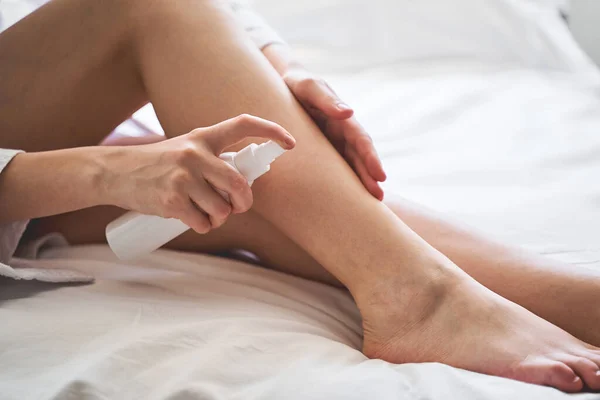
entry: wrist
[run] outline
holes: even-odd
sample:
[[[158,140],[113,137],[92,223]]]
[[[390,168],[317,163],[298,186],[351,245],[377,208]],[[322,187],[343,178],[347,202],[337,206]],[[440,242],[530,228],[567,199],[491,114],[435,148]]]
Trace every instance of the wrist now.
[[[66,149],[44,152],[23,153],[17,155],[11,164],[20,169],[17,178],[31,186],[41,186],[34,174],[41,169],[45,169],[51,174],[44,179],[45,183],[53,182],[55,186],[53,190],[59,191],[63,196],[68,197],[69,208],[65,211],[77,210],[104,204],[103,199],[105,191],[103,190],[104,172],[96,147],[83,147],[81,148]],[[42,176],[46,174],[38,174]]]
[[[80,193],[79,198],[80,202],[77,206],[77,209],[110,204],[109,193],[107,182],[110,175],[110,170],[108,167],[107,152],[105,148],[101,147],[83,147],[65,150],[64,151],[69,153],[65,159],[70,161],[72,170],[75,176],[73,180],[78,188]]]
[[[261,50],[268,60],[281,76],[285,75],[289,71],[293,69],[304,69],[303,65],[294,57],[292,50],[289,45],[282,43],[272,43]]]
[[[110,205],[124,207],[123,194],[120,189],[124,187],[122,180],[123,172],[126,168],[127,155],[124,147],[118,146],[99,146],[91,148],[91,154],[88,158],[89,164],[88,176],[93,187],[92,192],[98,205]]]

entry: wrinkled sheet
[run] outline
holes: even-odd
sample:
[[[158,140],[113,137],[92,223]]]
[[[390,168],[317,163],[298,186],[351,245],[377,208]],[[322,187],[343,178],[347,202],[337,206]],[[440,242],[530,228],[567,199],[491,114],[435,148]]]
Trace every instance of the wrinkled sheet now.
[[[48,249],[41,260],[31,261],[40,267],[77,269],[97,276],[96,284],[67,286],[0,280],[0,399],[9,399],[301,399],[390,399],[473,400],[598,398],[597,394],[567,395],[555,390],[473,373],[438,364],[393,365],[379,360],[368,360],[359,352],[361,341],[360,317],[350,297],[343,291],[242,263],[200,255],[161,251],[132,263],[119,263],[104,245]],[[408,37],[396,38],[406,54],[392,54],[392,40],[365,65],[362,45],[350,46],[340,34],[338,43],[311,42],[298,26],[292,33],[304,59],[317,70],[326,72],[339,93],[356,108],[358,117],[373,135],[390,177],[385,187],[389,197],[396,193],[449,214],[500,239],[585,268],[600,268],[600,134],[600,88],[597,70],[578,49],[566,30],[540,1],[524,1],[521,9],[512,2],[497,2],[498,9],[485,9],[497,23],[477,43],[469,42],[471,33],[484,28],[463,25],[464,39],[443,57],[430,41],[429,57],[409,53]],[[313,12],[325,21],[340,15],[339,2],[308,2],[302,10],[281,3],[259,4],[270,16],[306,18]],[[399,21],[402,15],[391,2],[384,17]],[[342,15],[346,18],[368,19],[359,7]],[[467,12],[467,1],[456,1],[457,13]],[[536,33],[520,37],[508,33],[518,30]],[[449,19],[446,26],[457,28],[458,20]]]

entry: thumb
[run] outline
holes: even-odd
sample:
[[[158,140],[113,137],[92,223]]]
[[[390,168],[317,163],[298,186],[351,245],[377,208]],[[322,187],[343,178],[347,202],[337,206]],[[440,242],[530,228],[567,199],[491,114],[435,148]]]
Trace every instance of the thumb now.
[[[206,143],[215,154],[219,154],[226,148],[242,141],[250,137],[257,137],[276,141],[282,148],[289,150],[293,148],[296,142],[289,132],[279,125],[273,122],[257,117],[245,114],[240,115],[240,116],[227,120],[209,128],[207,132],[202,135]]]

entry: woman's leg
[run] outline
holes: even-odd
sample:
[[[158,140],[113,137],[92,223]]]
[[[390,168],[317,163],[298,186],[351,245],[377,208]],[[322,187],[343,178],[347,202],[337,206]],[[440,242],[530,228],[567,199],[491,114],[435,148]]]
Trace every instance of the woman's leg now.
[[[395,199],[386,202],[392,211],[430,244],[444,254],[472,277],[485,286],[504,297],[524,307],[545,319],[557,325],[583,340],[596,346],[600,345],[600,310],[591,305],[600,302],[600,272],[594,269],[584,268],[555,261],[513,246],[508,246],[488,238],[482,233],[472,228],[405,199]]]
[[[210,30],[211,35],[189,35],[200,16],[171,7],[162,11],[155,23],[172,34],[166,35],[157,30],[141,36],[138,49],[141,65],[148,67],[144,79],[167,134],[185,132],[199,123],[205,126],[245,111],[279,123],[295,135],[298,141],[297,149],[275,164],[273,170],[255,184],[255,212],[282,232],[308,253],[347,287],[356,299],[364,320],[366,353],[395,362],[412,361],[439,361],[466,368],[574,389],[579,384],[564,366],[568,365],[593,386],[599,385],[598,368],[590,359],[586,350],[571,342],[555,328],[511,303],[499,298],[462,274],[455,266],[416,235],[382,204],[372,198],[302,110],[273,69],[253,46],[242,39],[242,35],[218,9],[209,5],[202,14],[202,26]],[[193,82],[197,72],[196,66],[206,62],[206,52],[211,55],[211,78]],[[171,48],[183,57],[178,60],[163,58],[157,47]],[[166,89],[165,74],[177,67],[179,74]],[[455,280],[460,291],[455,292],[446,285]],[[194,48],[206,49],[204,54],[188,50]],[[205,93],[218,93],[207,99]],[[591,358],[599,362],[598,354],[594,354]]]
[[[165,248],[181,251],[214,254],[226,254],[236,250],[243,250],[254,254],[260,261],[261,265],[272,269],[335,286],[342,287],[341,283],[306,252],[271,224],[251,210],[243,214],[233,216],[221,227],[203,235],[198,234],[191,230],[187,232],[165,245]],[[122,215],[124,211],[115,207],[96,207],[41,219],[35,227],[35,232],[28,232],[35,238],[48,233],[59,232],[72,244],[106,243],[105,228],[108,223]]]
[[[364,350],[367,354],[394,362],[437,361],[467,369],[550,385],[573,391],[581,389],[583,378],[592,388],[600,387],[600,378],[596,375],[600,356],[597,350],[479,285],[413,232],[386,207],[368,195],[350,169],[326,141],[266,61],[215,2],[195,0],[174,2],[166,1],[141,1],[102,2],[102,6],[118,8],[103,21],[94,12],[75,16],[82,19],[96,17],[95,24],[114,27],[113,15],[126,16],[127,24],[122,28],[127,51],[120,61],[126,71],[134,70],[132,82],[139,81],[155,107],[168,134],[179,134],[201,125],[208,125],[245,111],[278,122],[294,134],[298,141],[297,149],[278,160],[271,172],[255,184],[255,211],[306,251],[350,289],[362,313],[365,332]],[[65,0],[50,2],[43,14],[70,5],[83,4],[95,9],[95,1]]]
[[[128,50],[130,46],[128,28],[125,17],[119,10],[119,1],[84,1],[54,0],[0,34],[0,124],[0,147],[39,151],[82,146],[94,145],[148,101],[142,83],[135,70],[134,55]]]
[[[506,246],[488,239],[484,235],[432,211],[403,199],[386,200],[386,205],[413,230],[479,282],[493,291],[557,325],[579,338],[594,345],[600,345],[600,330],[596,329],[600,321],[600,311],[590,305],[600,301],[600,272],[561,263],[512,247]],[[166,248],[190,252],[221,253],[236,249],[243,249],[257,255],[262,265],[308,279],[338,286],[343,285],[312,257],[284,234],[254,212],[250,212],[232,217],[224,226],[206,235],[199,235],[190,231],[169,243]],[[85,210],[44,219],[39,227],[44,231],[37,234],[61,231],[71,243],[105,243],[104,227],[124,211],[114,208],[106,207]],[[86,221],[85,227],[80,223]]]

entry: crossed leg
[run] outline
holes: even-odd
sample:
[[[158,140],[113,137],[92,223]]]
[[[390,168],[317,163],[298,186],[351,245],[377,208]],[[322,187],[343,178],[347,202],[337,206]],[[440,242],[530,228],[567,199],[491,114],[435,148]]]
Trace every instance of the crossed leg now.
[[[600,296],[600,273],[594,270],[580,268],[559,262],[490,240],[484,234],[402,198],[396,198],[384,201],[388,207],[414,231],[484,286],[571,333],[575,336],[591,344],[600,345],[600,332],[597,328],[600,317],[600,310],[589,306],[596,303]],[[165,246],[171,249],[190,252],[211,253],[226,253],[237,249],[249,251],[258,257],[261,265],[290,274],[336,286],[343,286],[338,280],[305,251],[270,223],[251,210],[244,214],[233,217],[222,227],[205,235],[199,235],[190,230]],[[105,243],[104,227],[124,212],[111,206],[85,210],[44,219],[38,228],[37,234],[61,231],[72,244]],[[86,221],[85,227],[80,223]]]
[[[575,391],[582,389],[583,381],[592,388],[600,388],[600,351],[480,285],[406,226],[389,208],[373,199],[295,101],[279,77],[216,2],[195,0],[174,2],[56,0],[0,36],[1,76],[17,76],[15,81],[1,88],[0,131],[12,133],[0,145],[34,150],[81,145],[88,139],[100,140],[90,133],[79,135],[78,131],[107,132],[146,100],[151,100],[168,135],[175,135],[246,112],[280,123],[298,139],[297,148],[279,161],[273,171],[256,182],[254,213],[281,233],[349,289],[362,312],[364,329],[364,350],[367,355],[395,362],[436,361],[467,369]],[[42,43],[50,49],[47,54],[21,54],[16,48],[37,48],[43,35],[53,36],[57,43]],[[59,96],[48,96],[48,88],[60,90]],[[37,77],[30,84],[29,73]],[[246,233],[256,227],[245,226]],[[16,112],[17,105],[26,111]]]

